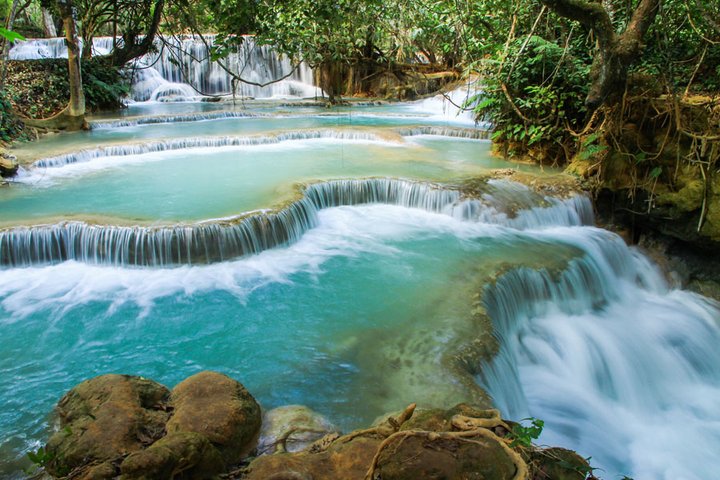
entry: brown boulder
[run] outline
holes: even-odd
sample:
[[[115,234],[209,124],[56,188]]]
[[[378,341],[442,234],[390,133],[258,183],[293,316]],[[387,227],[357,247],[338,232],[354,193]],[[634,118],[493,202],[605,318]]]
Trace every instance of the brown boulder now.
[[[260,407],[250,393],[239,382],[217,372],[204,371],[185,379],[172,390],[170,402],[175,411],[166,426],[168,434],[180,432],[194,432],[205,436],[218,450],[227,464],[236,463],[254,447],[261,425],[261,414]]]
[[[125,375],[110,374],[97,377],[83,382],[72,389],[58,403],[57,411],[59,415],[61,429],[50,438],[46,449],[53,458],[47,466],[47,471],[56,476],[62,476],[77,468],[108,462],[112,463],[120,457],[144,447],[162,436],[168,415],[164,410],[164,402],[170,393],[164,386],[147,379]],[[101,472],[110,472],[106,465],[93,474],[92,478],[102,478]]]
[[[261,456],[254,460],[249,466],[248,472],[243,480],[363,480],[381,441],[376,438],[358,437],[346,443],[341,440],[334,443],[325,451],[318,453],[298,453],[292,454],[286,453]]]
[[[555,447],[553,448],[539,449],[531,451],[529,464],[533,466],[533,478],[538,480],[542,479],[563,480],[584,480],[592,470],[587,460],[582,457],[573,451],[562,448]]]
[[[181,471],[184,478],[201,479],[210,479],[223,471],[224,462],[218,451],[204,436],[191,432],[171,433],[146,449],[132,453],[120,465],[121,475],[120,480],[170,480],[176,478]]]
[[[412,435],[400,438],[386,447],[379,456],[376,471],[383,480],[502,480],[510,480],[515,478],[517,470],[515,462],[498,441],[479,437],[470,439],[458,438],[430,438],[424,435]]]

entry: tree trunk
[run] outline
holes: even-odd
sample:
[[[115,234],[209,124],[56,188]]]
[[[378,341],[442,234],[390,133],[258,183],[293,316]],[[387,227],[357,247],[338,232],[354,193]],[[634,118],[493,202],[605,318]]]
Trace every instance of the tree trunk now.
[[[68,66],[70,90],[70,101],[68,107],[68,115],[73,116],[85,116],[85,99],[82,82],[79,43],[74,15],[74,9],[69,0],[59,0],[58,3],[63,23],[68,51]]]
[[[11,46],[10,42],[4,38],[0,38],[0,50],[2,57],[2,70],[0,73],[0,89],[4,88],[5,81],[7,73],[7,63]],[[18,6],[19,0],[14,0],[5,23],[5,29],[12,30]]]
[[[640,0],[624,32],[620,34],[615,32],[610,14],[602,4],[584,0],[541,0],[539,1],[562,16],[577,21],[594,31],[597,39],[597,49],[594,55],[590,76],[591,84],[585,103],[591,110],[605,104],[614,104],[620,100],[626,84],[628,69],[641,53],[643,45],[642,40],[657,15],[661,0]]]
[[[57,37],[57,32],[52,15],[47,8],[42,7],[41,12],[43,23],[43,27],[44,33],[46,37]]]
[[[153,46],[154,40],[157,34],[162,17],[165,0],[156,0],[154,5],[152,21],[147,31],[141,41],[137,42],[137,37],[134,33],[130,35],[123,34],[123,47],[114,49],[111,56],[113,66],[121,66],[134,59],[148,53]]]
[[[58,0],[57,4],[63,23],[68,51],[68,66],[70,90],[70,100],[68,106],[58,114],[46,119],[32,119],[20,117],[23,122],[30,126],[51,130],[79,130],[88,128],[85,119],[85,99],[82,82],[79,45],[73,7],[70,0]]]

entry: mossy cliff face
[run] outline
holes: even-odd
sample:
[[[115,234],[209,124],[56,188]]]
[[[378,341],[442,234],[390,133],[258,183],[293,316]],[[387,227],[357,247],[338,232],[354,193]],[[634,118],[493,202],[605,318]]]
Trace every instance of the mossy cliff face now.
[[[703,97],[659,98],[633,100],[631,111],[622,120],[608,119],[606,126],[592,136],[593,145],[585,147],[573,159],[565,171],[585,179],[598,198],[597,205],[601,218],[610,222],[624,225],[634,230],[636,239],[645,232],[657,232],[706,250],[716,250],[720,241],[720,116],[720,104],[715,100]],[[579,142],[586,146],[589,136]]]

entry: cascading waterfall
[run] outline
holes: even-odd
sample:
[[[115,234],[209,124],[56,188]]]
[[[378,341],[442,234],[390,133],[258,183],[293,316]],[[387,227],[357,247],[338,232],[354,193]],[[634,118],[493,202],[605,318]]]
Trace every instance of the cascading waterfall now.
[[[112,145],[79,151],[38,160],[32,166],[36,168],[50,168],[89,161],[110,156],[135,156],[140,154],[196,148],[269,145],[286,141],[320,139],[354,140],[367,141],[388,141],[388,137],[370,131],[360,130],[351,130],[323,129],[321,130],[302,130],[290,131],[272,135],[239,136],[201,137],[181,138],[133,144]],[[454,129],[450,127],[420,127],[412,129],[388,130],[401,136],[428,135],[437,135],[475,139],[482,139],[487,137],[488,133],[482,130],[462,129]]]
[[[100,158],[112,156],[133,156],[149,153],[180,150],[195,148],[271,145],[286,141],[317,139],[329,139],[383,141],[383,138],[373,133],[357,131],[322,130],[288,131],[287,132],[275,135],[242,136],[201,137],[182,138],[149,142],[137,144],[130,144],[100,147],[93,149],[89,149],[39,160],[32,165],[37,168],[50,168],[89,161]]]
[[[485,291],[485,303],[502,348],[491,364],[484,366],[480,383],[491,393],[497,406],[512,419],[533,416],[545,420],[544,444],[559,444],[591,456],[593,465],[603,469],[602,476],[608,479],[630,474],[634,479],[705,479],[715,477],[715,464],[707,461],[720,449],[720,436],[707,426],[720,422],[717,406],[720,401],[720,311],[717,304],[691,293],[669,289],[660,273],[644,256],[628,248],[617,235],[596,228],[560,229],[539,233],[538,238],[575,247],[581,254],[561,272],[539,271],[523,268],[506,273]]]
[[[130,67],[133,80],[132,99],[136,101],[179,101],[196,100],[205,95],[226,95],[234,93],[243,96],[260,98],[279,97],[311,97],[322,94],[321,90],[315,87],[312,70],[305,64],[294,66],[289,59],[276,53],[271,46],[256,44],[253,37],[247,36],[237,50],[222,60],[228,69],[248,81],[260,84],[281,80],[263,87],[239,82],[233,92],[233,77],[216,62],[211,62],[209,51],[215,41],[215,35],[193,36],[183,35],[175,37],[162,37],[156,41],[157,53],[151,53],[135,61]],[[67,58],[67,49],[64,38],[30,39],[24,42],[16,42],[10,52],[10,58],[14,60],[30,60],[46,58]],[[93,50],[96,55],[106,55],[112,51],[114,38],[110,37],[98,37],[93,40]]]
[[[68,51],[64,36],[55,38],[29,39],[26,41],[17,41],[10,50],[9,55],[9,60],[32,60],[58,58],[67,58]],[[98,37],[93,40],[93,46],[92,50],[94,55],[107,55],[113,50],[113,37]],[[82,39],[80,39],[80,49],[82,52]]]
[[[230,111],[223,111],[219,112],[198,113],[190,114],[168,115],[140,117],[131,119],[104,121],[93,121],[89,122],[91,129],[109,129],[153,124],[174,123],[180,123],[231,118],[255,118],[262,117],[262,114],[246,112]]]
[[[396,130],[401,136],[408,136],[406,137],[425,135],[440,136],[456,138],[475,139],[489,139],[491,132],[489,129],[460,128],[452,127],[426,126],[416,126],[418,127],[400,128]]]
[[[414,109],[418,111],[425,111],[434,112],[434,116],[445,120],[465,122],[466,123],[477,123],[475,114],[473,108],[478,100],[478,95],[483,91],[477,79],[471,79],[466,84],[453,90],[424,99],[414,104]],[[491,125],[486,122],[482,122],[484,127],[489,129]]]
[[[205,95],[221,95],[233,93],[232,77],[216,62],[210,62],[209,48],[215,44],[215,35],[205,35],[201,38],[196,36],[164,37],[163,47],[158,49],[158,53],[148,55],[138,62],[141,69],[133,87],[133,98],[138,101],[171,99],[175,95],[180,97],[197,96],[199,93],[187,95],[187,91],[175,91],[178,85],[188,84],[193,90]],[[222,61],[228,69],[246,80],[260,85],[289,76],[283,80],[264,87],[239,82],[234,93],[241,96],[258,97],[311,97],[322,93],[315,88],[312,70],[304,64],[294,67],[287,57],[277,55],[271,46],[257,45],[252,36],[244,36],[242,44]],[[159,74],[159,78],[165,81],[158,84],[158,79],[153,70]]]
[[[123,265],[157,266],[212,263],[258,252],[297,241],[305,232],[316,225],[318,210],[335,206],[380,203],[423,209],[432,212],[444,213],[455,217],[511,226],[523,224],[499,211],[491,193],[480,200],[463,200],[460,190],[442,188],[436,185],[391,179],[369,179],[365,180],[341,180],[312,184],[305,188],[302,198],[275,212],[255,212],[230,220],[164,227],[122,226],[103,226],[77,222],[69,222],[44,226],[10,228],[0,232],[0,265],[19,266],[54,263],[72,259],[88,263]],[[562,218],[562,224],[577,225],[584,221],[589,202],[585,197],[578,197],[565,201],[551,200],[556,208],[575,212]],[[548,218],[555,222],[560,218],[552,209],[538,208],[535,216],[540,223],[544,210],[550,210]],[[506,182],[488,183],[489,192],[504,189]],[[534,197],[528,196],[528,203]]]

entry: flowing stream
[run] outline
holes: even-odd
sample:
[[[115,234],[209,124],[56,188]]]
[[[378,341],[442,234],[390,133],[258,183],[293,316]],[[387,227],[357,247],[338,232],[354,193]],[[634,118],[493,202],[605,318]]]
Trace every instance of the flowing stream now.
[[[415,403],[446,408],[462,401],[482,401],[481,386],[508,418],[538,417],[546,422],[541,444],[567,446],[588,457],[602,479],[714,479],[714,459],[720,449],[720,311],[716,302],[668,285],[655,265],[612,233],[595,227],[590,201],[587,197],[547,198],[522,185],[503,180],[480,181],[467,196],[464,183],[495,168],[542,171],[492,157],[486,129],[450,112],[440,98],[405,104],[353,106],[329,111],[304,103],[291,107],[279,101],[165,103],[159,95],[153,101],[132,103],[122,114],[92,118],[92,131],[52,136],[16,150],[24,169],[11,185],[0,192],[0,478],[22,478],[26,452],[39,447],[52,429],[52,407],[64,392],[87,377],[110,372],[144,375],[170,386],[203,369],[220,370],[242,381],[265,408],[295,403],[309,405],[345,430],[368,425],[376,416]],[[227,87],[207,67],[198,67],[189,83],[219,93]],[[472,371],[458,372],[450,359],[474,346]],[[50,41],[15,46],[15,59],[36,51],[53,52]],[[136,89],[137,100],[154,97],[155,88]],[[157,67],[164,83],[184,81]],[[266,95],[315,95],[302,89]]]

